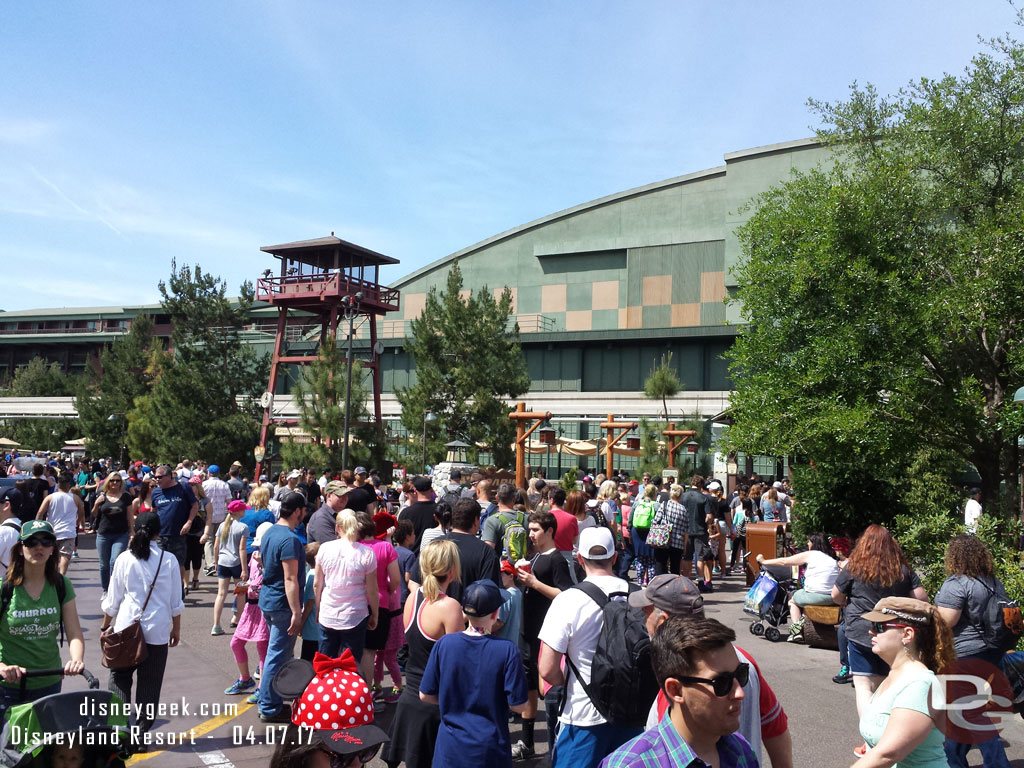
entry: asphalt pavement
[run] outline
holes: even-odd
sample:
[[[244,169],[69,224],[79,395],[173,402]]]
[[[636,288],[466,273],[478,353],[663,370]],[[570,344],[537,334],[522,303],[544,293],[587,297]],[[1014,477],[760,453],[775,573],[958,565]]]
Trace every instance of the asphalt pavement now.
[[[202,576],[200,588],[187,596],[180,645],[170,651],[161,697],[171,711],[159,719],[153,733],[165,743],[131,759],[130,765],[178,768],[205,766],[247,768],[267,765],[282,729],[260,723],[255,707],[245,704],[244,697],[223,695],[238,674],[230,649],[229,608],[224,611],[225,636],[210,636],[216,579]],[[738,644],[753,656],[787,712],[794,751],[795,767],[843,768],[856,762],[852,751],[860,742],[852,685],[837,685],[830,680],[838,670],[838,653],[784,642],[773,643],[748,631],[752,618],[741,610],[746,588],[741,574],[717,580],[714,593],[706,597],[706,613],[736,630]],[[75,588],[86,641],[86,666],[106,685],[107,672],[101,667],[98,640],[101,619],[98,562],[92,536],[82,535],[79,544],[79,558],[73,560],[69,572]],[[1024,768],[1024,721],[1015,717],[1003,733],[1013,768]],[[526,768],[546,765],[547,740],[541,711],[536,726],[538,756],[518,764]],[[387,730],[392,713],[386,709],[377,722]],[[81,678],[65,682],[65,690],[85,686]],[[979,753],[971,752],[972,765],[982,765]],[[384,763],[376,759],[370,767],[382,768]],[[512,725],[513,742],[519,727]],[[255,648],[249,654],[255,664]]]

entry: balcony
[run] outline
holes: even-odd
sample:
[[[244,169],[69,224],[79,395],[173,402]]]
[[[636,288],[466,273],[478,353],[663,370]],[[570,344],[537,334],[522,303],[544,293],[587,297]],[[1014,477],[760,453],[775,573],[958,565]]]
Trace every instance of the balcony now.
[[[336,300],[362,292],[363,296],[359,306],[373,315],[398,310],[399,291],[394,289],[351,276],[342,272],[318,274],[260,278],[257,282],[257,299],[273,304],[280,303],[298,306],[311,305],[330,300]]]

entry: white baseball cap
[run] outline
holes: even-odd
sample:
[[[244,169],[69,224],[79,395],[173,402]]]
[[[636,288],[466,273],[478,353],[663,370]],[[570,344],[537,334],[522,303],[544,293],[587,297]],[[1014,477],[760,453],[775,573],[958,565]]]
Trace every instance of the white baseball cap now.
[[[580,533],[578,550],[581,556],[589,560],[605,560],[615,556],[615,545],[611,531],[605,526],[594,526],[586,529]],[[593,554],[594,548],[603,549],[603,553]]]

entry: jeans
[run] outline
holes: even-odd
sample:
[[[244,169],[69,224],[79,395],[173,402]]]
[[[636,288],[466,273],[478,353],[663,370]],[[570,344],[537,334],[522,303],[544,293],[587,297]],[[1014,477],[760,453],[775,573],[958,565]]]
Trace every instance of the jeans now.
[[[126,549],[129,541],[129,533],[111,535],[105,534],[96,534],[96,547],[99,559],[101,587],[103,592],[108,591],[111,568],[118,555]]]
[[[133,675],[137,674],[136,705],[141,707],[136,723],[143,731],[147,731],[153,726],[159,701],[168,653],[168,644],[154,645],[147,643],[148,654],[146,659],[136,667],[110,671],[108,688],[126,704],[130,704]]]
[[[269,629],[269,644],[261,678],[258,699],[258,709],[261,717],[272,716],[279,712],[284,701],[272,688],[272,681],[278,671],[293,655],[295,637],[288,635],[288,630],[292,617],[291,610],[266,611],[262,612]]]
[[[0,721],[2,721],[8,708],[23,703],[32,702],[49,695],[60,693],[62,685],[61,681],[52,685],[40,688],[27,689],[23,698],[19,687],[0,686]]]
[[[836,628],[838,649],[839,651],[839,658],[841,666],[849,667],[849,650],[845,630],[845,622],[841,619]]]
[[[358,665],[360,663],[364,649],[366,630],[369,617],[365,617],[356,627],[342,630],[333,629],[325,626],[321,626],[321,632],[322,636],[319,645],[319,652],[332,658],[337,658],[341,656],[345,648],[350,649]]]
[[[628,579],[628,571],[634,560],[634,550],[631,538],[623,538],[623,549],[618,552],[619,556],[615,566],[616,574],[621,578]]]
[[[998,732],[989,739],[977,744],[963,744],[946,738],[944,742],[944,749],[948,764],[952,768],[968,768],[967,756],[972,746],[976,746],[982,755],[984,768],[1011,768]],[[975,658],[988,662],[998,668],[1002,654],[990,651],[959,657],[960,659]]]

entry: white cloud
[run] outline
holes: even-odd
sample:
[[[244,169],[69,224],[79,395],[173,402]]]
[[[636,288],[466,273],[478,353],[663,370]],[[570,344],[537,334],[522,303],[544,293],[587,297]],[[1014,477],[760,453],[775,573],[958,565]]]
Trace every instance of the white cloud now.
[[[40,146],[44,144],[59,131],[56,123],[39,120],[22,118],[0,117],[0,144],[10,144],[22,146]]]

